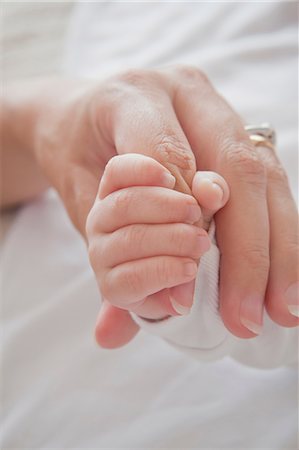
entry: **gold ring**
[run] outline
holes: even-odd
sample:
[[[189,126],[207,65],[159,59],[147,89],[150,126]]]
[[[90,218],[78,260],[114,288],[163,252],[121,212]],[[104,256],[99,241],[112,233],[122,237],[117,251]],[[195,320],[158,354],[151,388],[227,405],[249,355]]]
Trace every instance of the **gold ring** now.
[[[246,132],[248,133],[250,139],[254,146],[261,146],[269,148],[275,151],[276,135],[275,131],[268,123],[264,123],[259,126],[253,125],[247,125],[244,127]]]

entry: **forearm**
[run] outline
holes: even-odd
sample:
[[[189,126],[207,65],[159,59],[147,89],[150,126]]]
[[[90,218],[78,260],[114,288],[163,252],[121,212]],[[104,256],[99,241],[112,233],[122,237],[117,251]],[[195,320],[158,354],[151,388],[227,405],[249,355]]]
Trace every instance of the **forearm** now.
[[[50,135],[53,119],[64,101],[78,91],[78,87],[82,88],[82,82],[63,79],[41,79],[6,85],[0,100],[0,122],[1,144],[0,148],[1,168],[1,188],[0,205],[2,209],[10,207],[31,199],[45,190],[49,184],[45,171],[41,170],[39,154],[41,135],[45,134],[43,129],[49,124],[49,133]]]
[[[47,183],[38,166],[34,154],[34,139],[35,109],[30,99],[30,93],[22,94],[21,85],[6,87],[1,99],[0,116],[1,148],[0,146],[1,158],[1,208],[6,208],[25,201],[35,196],[41,192],[46,188]]]

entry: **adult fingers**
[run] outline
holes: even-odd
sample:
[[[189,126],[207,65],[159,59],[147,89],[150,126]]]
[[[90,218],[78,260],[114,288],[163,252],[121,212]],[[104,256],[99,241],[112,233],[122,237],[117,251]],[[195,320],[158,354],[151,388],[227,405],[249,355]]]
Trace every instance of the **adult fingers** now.
[[[158,161],[172,173],[176,179],[175,190],[191,194],[191,183],[196,170],[195,159],[192,150],[173,109],[169,89],[169,82],[157,72],[134,70],[125,73],[115,79],[113,95],[117,92],[117,102],[111,102],[111,97],[107,94],[107,104],[102,100],[101,107],[109,111],[108,132],[118,154],[131,153],[138,153],[149,156]],[[99,114],[103,113],[102,109]]]
[[[266,307],[270,316],[274,321],[283,326],[290,327],[298,325],[299,305],[299,276],[298,257],[299,253],[298,236],[298,215],[296,205],[293,199],[285,172],[274,150],[264,147],[258,147],[257,149],[259,156],[263,161],[267,171],[268,185],[268,201],[270,224],[270,269],[269,278],[266,296]]]
[[[177,115],[195,154],[198,169],[212,170],[222,175],[230,187],[230,202],[216,215],[216,234],[221,253],[220,282],[220,309],[223,320],[228,329],[237,336],[245,338],[253,337],[261,331],[265,292],[268,280],[269,268],[269,228],[268,209],[266,197],[266,177],[265,170],[243,128],[243,124],[238,116],[213,88],[202,72],[192,69],[179,70],[173,100]]]

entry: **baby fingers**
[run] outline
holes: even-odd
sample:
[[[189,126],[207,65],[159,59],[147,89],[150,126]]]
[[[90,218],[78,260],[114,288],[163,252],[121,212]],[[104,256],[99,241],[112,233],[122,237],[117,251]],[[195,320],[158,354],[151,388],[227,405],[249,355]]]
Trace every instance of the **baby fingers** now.
[[[101,200],[113,192],[131,186],[157,186],[166,187],[171,189],[174,188],[175,183],[175,179],[166,168],[157,161],[150,157],[139,154],[129,153],[131,154],[118,155],[111,158],[106,165],[104,173],[100,183],[98,196]]]
[[[106,268],[111,268],[126,262],[153,256],[183,256],[198,259],[210,248],[210,240],[205,230],[199,228],[195,226],[183,223],[176,223],[174,224],[157,224],[153,225],[139,224],[131,225],[121,228],[110,234],[100,235],[94,239],[89,248],[89,252],[90,260],[95,271],[99,273],[104,264]]]
[[[134,186],[122,189],[112,193],[102,200],[96,201],[89,214],[86,228],[88,237],[98,232],[109,233],[127,225],[142,223],[146,224],[182,222],[191,223],[197,222],[201,216],[201,210],[196,200],[192,196],[161,187]]]
[[[159,291],[176,285],[186,283],[196,277],[197,269],[197,265],[195,261],[190,258],[169,256],[157,256],[123,263],[109,270],[103,275],[99,281],[101,291],[103,295],[111,304],[121,307],[125,307],[142,300],[146,297]]]
[[[229,188],[224,178],[215,172],[207,171],[197,171],[193,179],[192,188],[192,193],[200,205],[202,210],[202,225],[207,231],[214,214],[226,204],[229,198]]]

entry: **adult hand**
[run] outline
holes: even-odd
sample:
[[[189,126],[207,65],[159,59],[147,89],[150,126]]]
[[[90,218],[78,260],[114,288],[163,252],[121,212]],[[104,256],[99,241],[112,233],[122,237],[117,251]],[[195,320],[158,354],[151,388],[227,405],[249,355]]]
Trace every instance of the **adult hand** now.
[[[176,189],[191,194],[190,186],[196,169],[214,171],[223,176],[230,186],[230,201],[216,216],[217,239],[221,254],[220,279],[220,313],[227,328],[237,337],[252,338],[260,331],[264,306],[273,320],[282,326],[294,327],[298,322],[298,271],[297,260],[298,250],[297,213],[284,170],[273,151],[254,147],[244,130],[242,120],[216,91],[203,73],[192,67],[176,67],[167,70],[151,71],[130,71],[101,83],[66,86],[59,99],[55,91],[48,95],[48,107],[38,114],[37,126],[36,153],[40,165],[60,194],[75,226],[85,235],[86,219],[96,197],[100,178],[109,159],[116,154],[133,152],[150,156],[164,165],[177,178]],[[137,327],[127,312],[106,304],[99,318],[96,334],[100,344],[107,347],[116,347],[130,340],[137,331]]]

